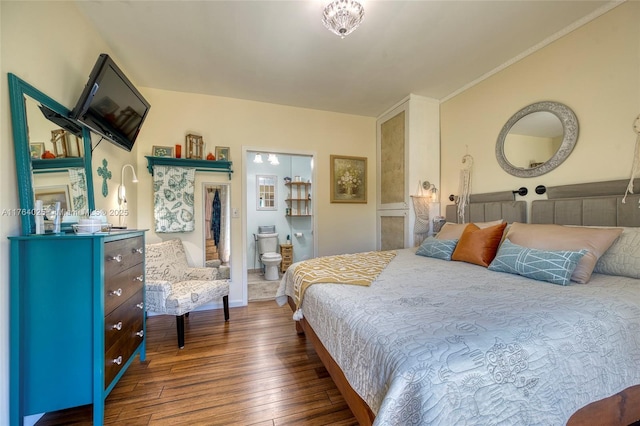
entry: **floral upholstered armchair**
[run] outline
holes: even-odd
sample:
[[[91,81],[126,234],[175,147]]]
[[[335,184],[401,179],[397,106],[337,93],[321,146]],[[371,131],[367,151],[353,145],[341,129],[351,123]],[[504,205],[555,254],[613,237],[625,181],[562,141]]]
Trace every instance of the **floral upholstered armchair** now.
[[[228,269],[205,267],[192,267],[188,265],[186,254],[181,239],[174,239],[158,243],[146,244],[145,256],[146,290],[146,310],[153,313],[176,315],[179,348],[184,348],[184,318],[193,310],[211,301],[222,298],[223,303],[225,322],[229,319],[228,295],[229,291],[229,276]]]

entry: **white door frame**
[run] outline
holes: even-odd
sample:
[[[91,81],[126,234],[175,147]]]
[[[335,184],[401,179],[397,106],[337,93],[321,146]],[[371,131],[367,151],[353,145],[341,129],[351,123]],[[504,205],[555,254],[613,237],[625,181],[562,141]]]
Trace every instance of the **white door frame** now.
[[[242,145],[242,202],[244,206],[242,210],[242,271],[242,300],[245,307],[248,303],[248,281],[247,272],[248,268],[247,249],[246,245],[248,233],[247,232],[247,213],[248,209],[247,198],[247,187],[248,183],[246,161],[247,163],[247,154],[251,152],[256,152],[264,153],[266,152],[285,155],[291,155],[308,156],[312,157],[313,165],[311,172],[311,180],[313,183],[317,182],[316,175],[317,153],[314,151],[309,151],[289,149],[269,148],[253,146],[246,146]],[[316,257],[318,252],[317,225],[317,214],[318,209],[317,206],[312,210],[316,213],[312,217],[313,247],[313,257]],[[317,200],[315,185],[311,185],[312,200]]]

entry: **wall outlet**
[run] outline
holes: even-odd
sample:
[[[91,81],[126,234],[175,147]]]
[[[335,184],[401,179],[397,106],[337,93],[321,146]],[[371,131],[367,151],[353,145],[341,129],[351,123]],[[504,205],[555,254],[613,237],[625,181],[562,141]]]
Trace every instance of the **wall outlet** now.
[[[237,208],[232,208],[232,218],[239,218],[240,216],[239,209]]]

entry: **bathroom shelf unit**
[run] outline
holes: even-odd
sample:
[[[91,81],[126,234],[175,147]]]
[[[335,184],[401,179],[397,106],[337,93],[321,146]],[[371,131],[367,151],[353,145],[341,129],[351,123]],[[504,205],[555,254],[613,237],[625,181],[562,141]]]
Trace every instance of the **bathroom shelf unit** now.
[[[282,259],[281,266],[280,264],[281,269],[281,273],[284,273],[293,262],[293,244],[280,244],[280,252]]]
[[[167,157],[145,156],[147,160],[147,168],[150,174],[153,175],[153,165],[164,165],[181,167],[194,168],[198,171],[217,172],[228,173],[229,179],[230,181],[233,172],[232,167],[232,161],[226,161],[210,160],[188,159]]]
[[[311,182],[289,182],[284,184],[289,188],[289,196],[286,200],[288,207],[286,215],[288,217],[311,217],[311,194],[310,190],[311,186]]]

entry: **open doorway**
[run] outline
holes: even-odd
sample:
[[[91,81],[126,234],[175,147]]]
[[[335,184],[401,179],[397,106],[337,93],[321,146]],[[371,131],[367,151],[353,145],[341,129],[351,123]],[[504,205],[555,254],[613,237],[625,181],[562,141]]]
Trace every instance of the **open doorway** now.
[[[204,266],[209,267],[217,267],[222,273],[220,278],[229,278],[231,249],[230,244],[230,184],[205,182],[202,184],[203,192],[203,227],[204,249]]]
[[[316,224],[314,198],[314,153],[278,152],[248,148],[244,152],[243,172],[245,177],[243,188],[245,196],[244,257],[244,271],[247,294],[247,301],[273,300],[282,275],[291,263],[316,257],[317,244],[314,234]]]

